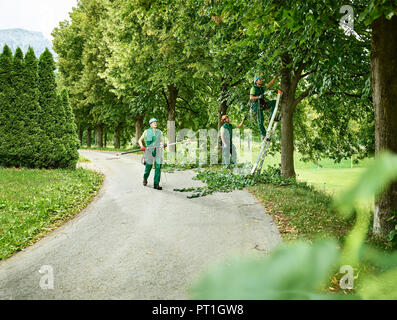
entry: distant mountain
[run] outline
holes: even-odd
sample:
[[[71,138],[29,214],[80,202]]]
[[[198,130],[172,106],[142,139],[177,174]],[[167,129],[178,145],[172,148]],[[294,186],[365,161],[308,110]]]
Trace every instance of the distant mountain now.
[[[20,47],[25,54],[30,45],[33,48],[38,58],[47,47],[55,57],[55,53],[52,49],[52,43],[40,32],[34,32],[23,29],[6,29],[4,30],[0,30],[0,50],[2,51],[5,44],[9,46],[13,53],[14,53],[17,47]]]

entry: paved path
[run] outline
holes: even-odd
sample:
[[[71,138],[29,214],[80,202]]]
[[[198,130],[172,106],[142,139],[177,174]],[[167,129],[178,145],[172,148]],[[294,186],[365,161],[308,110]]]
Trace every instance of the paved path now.
[[[94,201],[76,217],[29,248],[0,263],[0,299],[188,299],[188,286],[203,271],[214,262],[236,253],[264,254],[280,243],[280,236],[271,217],[265,214],[263,207],[246,191],[235,191],[231,193],[220,193],[197,199],[187,199],[185,193],[173,192],[173,188],[201,185],[198,181],[191,180],[195,173],[191,171],[170,173],[162,177],[163,191],[153,189],[153,170],[147,187],[142,186],[143,167],[138,156],[123,156],[118,160],[108,160],[115,155],[105,152],[81,151],[82,155],[91,160],[93,165],[106,175],[103,187]],[[54,289],[42,290],[39,285],[43,275],[38,272],[43,265],[51,266],[54,276]]]

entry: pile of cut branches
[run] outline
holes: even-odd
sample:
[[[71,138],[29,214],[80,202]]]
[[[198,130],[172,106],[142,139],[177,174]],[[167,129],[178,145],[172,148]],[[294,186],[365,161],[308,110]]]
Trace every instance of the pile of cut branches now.
[[[193,180],[199,180],[207,184],[206,186],[174,189],[174,191],[183,192],[194,192],[190,195],[186,198],[196,198],[205,196],[217,192],[231,192],[234,190],[242,190],[244,187],[251,186],[262,183],[269,183],[282,186],[289,185],[307,185],[303,183],[299,183],[294,179],[287,179],[282,176],[280,168],[275,166],[271,166],[266,170],[261,173],[261,174],[253,176],[248,176],[235,174],[230,170],[225,168],[219,171],[215,171],[210,169],[199,171],[197,175]]]

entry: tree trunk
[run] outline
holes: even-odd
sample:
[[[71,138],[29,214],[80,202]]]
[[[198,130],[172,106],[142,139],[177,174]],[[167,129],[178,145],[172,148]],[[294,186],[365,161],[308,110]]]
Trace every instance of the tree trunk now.
[[[144,115],[140,113],[139,112],[136,116],[135,127],[136,145],[139,145],[138,142],[143,133],[143,125]]]
[[[294,110],[293,106],[296,90],[296,86],[293,85],[291,77],[292,71],[287,65],[293,60],[287,55],[282,56],[282,62],[283,66],[281,78],[281,89],[283,92],[283,96],[280,105],[280,113],[282,118],[281,125],[281,174],[286,178],[295,177],[294,162],[294,146],[293,123],[293,116]]]
[[[397,39],[395,33],[397,29],[397,16],[393,16],[391,20],[387,20],[383,15],[372,23],[371,64],[371,79],[372,93],[375,111],[375,151],[378,155],[382,150],[388,150],[397,154],[397,80],[396,76],[397,72],[397,62],[396,58],[397,48]],[[384,236],[394,229],[395,222],[387,221],[392,215],[392,211],[397,209],[397,181],[395,181],[383,195],[376,199],[375,204],[373,229],[375,234],[380,236]]]
[[[176,102],[178,94],[178,89],[174,86],[169,84],[168,89],[168,115],[167,132],[168,142],[171,143],[175,143],[176,141],[175,119],[176,109]],[[176,152],[176,145],[173,145],[169,147],[169,152],[174,153]]]
[[[106,149],[107,145],[107,131],[108,130],[104,129],[104,146]]]
[[[281,89],[283,92],[283,96],[281,102],[281,114],[282,118],[281,129],[281,167],[282,175],[286,178],[296,177],[294,166],[294,151],[293,116],[298,105],[303,99],[307,97],[312,89],[312,86],[309,87],[297,97],[295,97],[299,82],[303,77],[302,73],[309,62],[302,61],[297,65],[296,69],[293,69],[289,66],[293,60],[289,54],[283,54],[281,58],[282,62],[281,81]]]
[[[104,147],[103,146],[103,124],[98,124],[96,128],[96,134],[97,146],[100,148]]]
[[[90,148],[91,148],[92,132],[91,128],[90,127],[87,131],[87,147]]]
[[[219,104],[218,111],[218,129],[219,131],[222,125],[222,119],[221,121],[222,116],[226,114],[227,112],[228,107],[225,101],[223,101],[223,102]]]
[[[122,124],[118,123],[115,128],[114,131],[114,147],[118,149],[120,148],[120,135],[121,125]]]
[[[281,150],[281,167],[282,175],[287,178],[293,177],[295,176],[294,163],[294,145],[293,122],[293,112],[288,112],[284,110],[282,114],[282,118],[281,133],[282,137]]]

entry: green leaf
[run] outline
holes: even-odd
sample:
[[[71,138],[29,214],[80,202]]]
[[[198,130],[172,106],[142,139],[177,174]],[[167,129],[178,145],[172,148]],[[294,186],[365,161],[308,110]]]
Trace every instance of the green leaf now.
[[[374,300],[397,300],[397,269],[393,269],[378,276],[374,276],[364,279],[362,284],[358,290],[363,299]]]
[[[340,296],[319,295],[316,291],[325,284],[335,263],[337,263],[339,255],[336,242],[327,240],[311,244],[298,242],[278,248],[265,258],[234,258],[223,264],[217,265],[198,282],[191,290],[194,299],[332,299]]]
[[[350,215],[358,203],[362,202],[374,195],[378,195],[383,190],[395,179],[397,178],[397,155],[387,152],[379,155],[377,159],[371,164],[367,171],[363,174],[355,185],[348,191],[343,194],[336,202],[337,205],[343,214]]]
[[[360,263],[362,263],[386,270],[389,269],[397,267],[397,252],[385,252],[367,245],[363,245],[359,253]]]

